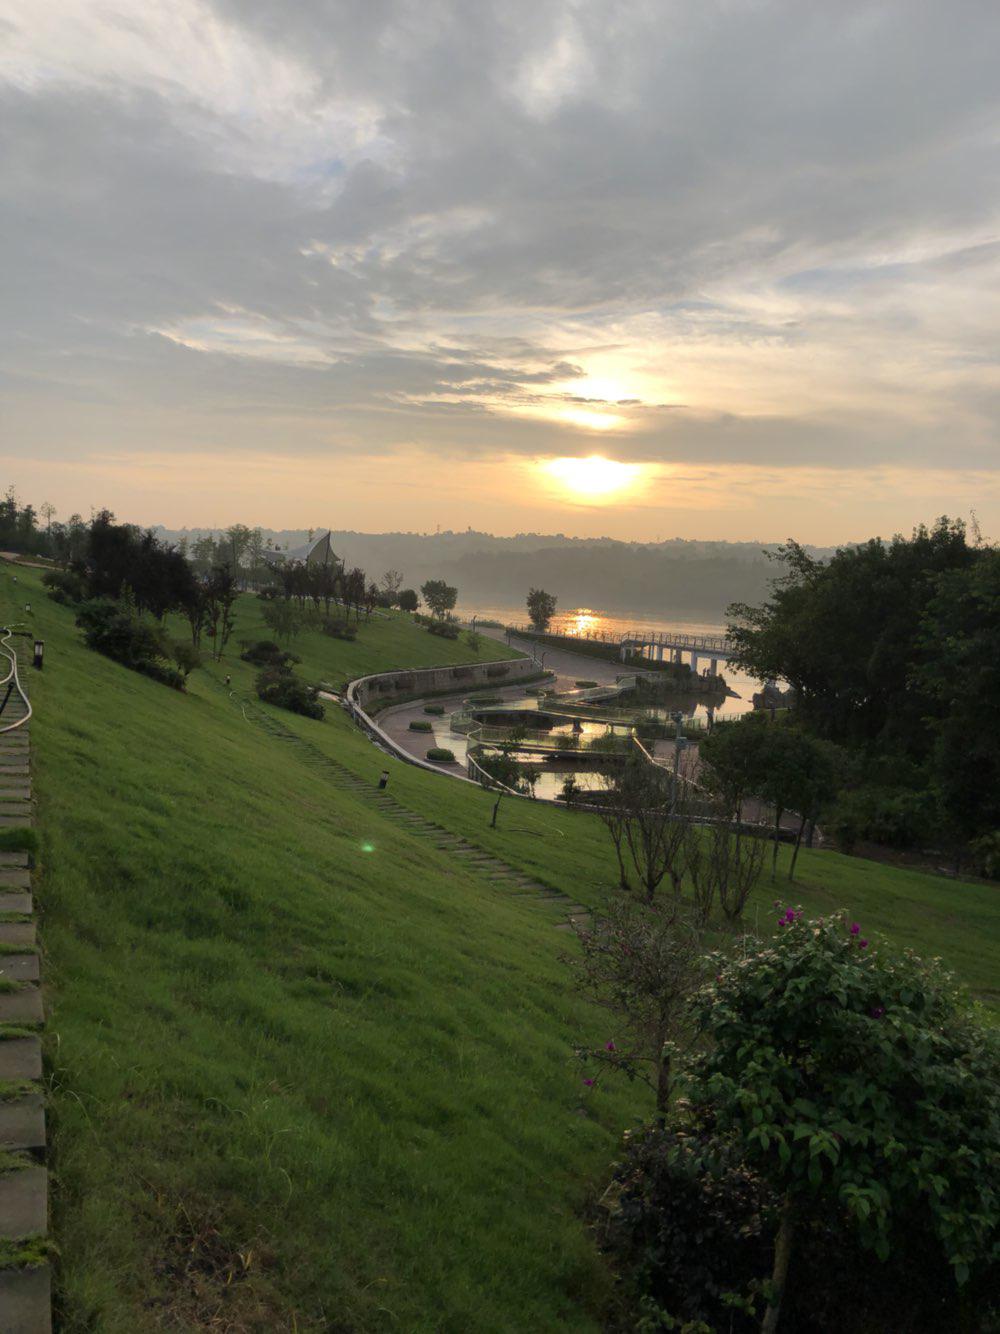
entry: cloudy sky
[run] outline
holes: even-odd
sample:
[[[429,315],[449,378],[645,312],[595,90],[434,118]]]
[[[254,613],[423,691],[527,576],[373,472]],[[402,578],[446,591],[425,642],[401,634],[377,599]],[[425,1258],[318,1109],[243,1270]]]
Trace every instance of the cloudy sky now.
[[[26,498],[51,500],[63,513],[109,502],[122,517],[171,525],[234,522],[367,528],[537,530],[620,535],[848,540],[974,509],[986,533],[999,537],[1000,125],[1000,6],[993,0],[609,0],[0,0],[2,470]],[[597,455],[628,467],[567,464]]]

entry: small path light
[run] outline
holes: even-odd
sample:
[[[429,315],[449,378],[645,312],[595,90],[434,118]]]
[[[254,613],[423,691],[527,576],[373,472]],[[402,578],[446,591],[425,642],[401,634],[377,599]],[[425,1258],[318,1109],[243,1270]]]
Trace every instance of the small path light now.
[[[389,780],[389,772],[384,769],[381,773],[378,785],[379,790],[383,790],[387,787]]]
[[[41,670],[43,666],[44,648],[44,641],[35,639],[33,647],[33,665],[36,669]]]
[[[26,613],[30,613],[31,611],[31,606],[30,602],[25,604],[25,608],[24,609]]]

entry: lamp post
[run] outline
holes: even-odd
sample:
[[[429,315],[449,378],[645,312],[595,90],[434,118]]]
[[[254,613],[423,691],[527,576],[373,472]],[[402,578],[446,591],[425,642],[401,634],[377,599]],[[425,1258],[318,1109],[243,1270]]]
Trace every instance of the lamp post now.
[[[44,641],[36,639],[33,646],[33,664],[34,668],[41,670],[43,666],[44,648]]]
[[[26,613],[31,613],[31,606],[30,602],[26,603],[24,609]]]
[[[381,773],[378,785],[379,791],[383,790],[387,787],[389,780],[389,772],[384,769]]]

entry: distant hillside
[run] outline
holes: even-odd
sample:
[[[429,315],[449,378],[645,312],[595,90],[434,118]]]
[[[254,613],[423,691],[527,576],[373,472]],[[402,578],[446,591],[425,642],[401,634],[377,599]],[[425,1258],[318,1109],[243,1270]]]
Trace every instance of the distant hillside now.
[[[574,538],[563,535],[523,534],[505,538],[473,531],[430,534],[400,533],[369,534],[345,530],[332,531],[333,550],[350,565],[360,565],[375,577],[390,567],[402,571],[407,585],[417,586],[428,578],[442,578],[459,588],[461,604],[521,604],[529,587],[541,585],[556,595],[562,608],[586,605],[614,611],[644,613],[651,615],[696,612],[717,618],[732,600],[759,601],[775,569],[764,553],[775,548],[747,542],[733,543],[676,539],[659,543],[629,543],[606,538]],[[264,530],[264,535],[280,547],[301,545],[307,538],[307,530]],[[167,539],[195,538],[213,530],[160,530]]]

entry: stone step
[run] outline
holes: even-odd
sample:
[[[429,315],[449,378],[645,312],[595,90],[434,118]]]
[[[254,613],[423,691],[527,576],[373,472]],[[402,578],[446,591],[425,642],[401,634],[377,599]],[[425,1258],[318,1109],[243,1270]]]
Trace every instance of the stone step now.
[[[28,828],[30,824],[30,815],[10,814],[5,814],[0,815],[0,827],[15,828]]]
[[[30,915],[33,910],[33,903],[32,894],[25,892],[0,892],[0,914],[7,913]]]
[[[25,890],[30,889],[31,881],[31,872],[25,867],[5,867],[0,864],[0,892],[12,889]]]
[[[28,855],[26,851],[22,850],[9,851],[5,850],[0,852],[0,868],[14,867],[23,868],[28,866]]]
[[[34,947],[36,943],[36,929],[33,920],[23,922],[0,922],[0,944],[12,946]]]
[[[46,1145],[45,1113],[43,1099],[40,1094],[29,1094],[13,1100],[0,1103],[0,1149],[13,1150],[33,1150],[44,1149]],[[2,1308],[0,1308],[0,1329],[2,1326]]]
[[[22,817],[29,818],[32,814],[32,807],[30,802],[18,801],[13,801],[9,802],[4,802],[2,808],[3,813],[6,818],[17,817]]]
[[[14,955],[0,954],[0,977],[13,982],[37,982],[39,978],[39,963],[37,954],[20,954]]]
[[[30,786],[13,786],[7,787],[0,784],[0,803],[20,801],[30,801],[31,795]]]
[[[0,993],[0,1021],[13,1024],[40,1023],[44,1021],[44,1013],[40,991],[36,986],[23,986],[17,991]]]
[[[51,1278],[49,1266],[44,1265],[22,1269],[9,1269],[0,1271],[0,1309],[3,1313],[3,1334],[51,1334]]]
[[[15,1239],[46,1233],[47,1228],[47,1170],[42,1166],[29,1166],[0,1175],[0,1237]]]
[[[0,1039],[0,1079],[11,1081],[20,1080],[36,1080],[42,1078],[42,1057],[40,1039],[33,1037]]]

